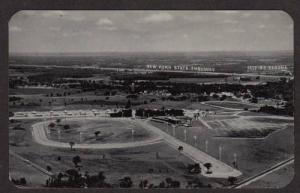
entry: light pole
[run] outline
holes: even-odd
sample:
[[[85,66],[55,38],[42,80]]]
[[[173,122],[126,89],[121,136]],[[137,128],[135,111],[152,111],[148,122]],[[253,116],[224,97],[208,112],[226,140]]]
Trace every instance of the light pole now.
[[[54,111],[50,111],[49,116],[50,121],[51,121],[53,112]]]
[[[222,160],[222,146],[219,146],[219,160]]]
[[[133,142],[134,140],[134,131],[135,133],[134,129],[131,129],[132,139]]]
[[[81,141],[82,143],[82,132],[79,132],[80,143]]]
[[[68,110],[64,110],[65,119],[65,123],[66,123],[67,111]]]
[[[46,130],[47,134],[50,134],[50,131],[48,127],[46,128],[46,124],[45,126],[46,122],[46,118],[44,118],[43,126],[44,130]]]
[[[237,168],[237,154],[235,153],[233,154],[234,158],[234,167]]]
[[[208,153],[208,140],[206,140],[205,143],[205,152]]]
[[[58,134],[58,138],[60,141],[61,137],[61,133],[60,129],[57,130]]]
[[[174,124],[172,125],[173,131],[173,136],[176,137],[175,129],[175,125]]]
[[[194,146],[197,146],[197,136],[195,135],[193,136],[194,140]]]

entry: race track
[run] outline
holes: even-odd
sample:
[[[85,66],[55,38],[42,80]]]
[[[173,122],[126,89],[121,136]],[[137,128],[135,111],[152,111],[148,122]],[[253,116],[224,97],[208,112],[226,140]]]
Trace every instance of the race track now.
[[[241,175],[242,173],[228,165],[217,159],[188,144],[177,139],[165,132],[147,122],[151,119],[141,120],[143,119],[120,118],[116,118],[104,117],[93,115],[90,111],[89,115],[82,116],[80,115],[69,115],[67,119],[83,119],[87,120],[91,119],[103,119],[109,122],[109,119],[128,120],[133,121],[139,124],[146,129],[156,134],[156,137],[148,140],[133,142],[115,143],[93,144],[83,144],[85,143],[76,144],[72,147],[75,149],[116,149],[137,147],[150,145],[165,142],[173,148],[177,150],[180,145],[184,148],[181,153],[200,165],[203,170],[201,175],[209,177],[218,178],[227,178],[230,176],[236,177]],[[58,148],[70,148],[69,142],[67,143],[51,140],[47,136],[46,131],[43,125],[48,125],[50,122],[45,120],[49,113],[43,113],[42,116],[36,116],[35,113],[29,112],[28,113],[22,112],[25,116],[13,117],[19,119],[41,119],[41,122],[36,123],[32,125],[32,136],[36,142],[42,145]],[[206,168],[202,165],[206,163],[212,163],[211,171],[214,171],[210,174],[206,174]],[[59,115],[57,117],[64,118],[64,112],[54,112]],[[37,114],[40,115],[41,111]]]

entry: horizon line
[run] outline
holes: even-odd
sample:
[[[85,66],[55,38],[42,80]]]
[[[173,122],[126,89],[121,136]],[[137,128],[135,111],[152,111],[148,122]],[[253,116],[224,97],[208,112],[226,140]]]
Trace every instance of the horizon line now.
[[[236,52],[240,53],[259,52],[294,52],[294,50],[247,50],[243,51],[239,50],[209,50],[205,51],[102,51],[96,52],[98,51],[92,52],[75,52],[77,51],[71,52],[9,52],[9,55],[24,54],[65,54],[89,54],[108,53],[202,53],[225,52]]]

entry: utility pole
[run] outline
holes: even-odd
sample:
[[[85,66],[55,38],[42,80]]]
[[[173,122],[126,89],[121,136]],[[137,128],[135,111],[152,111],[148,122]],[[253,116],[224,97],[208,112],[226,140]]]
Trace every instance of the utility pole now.
[[[80,142],[82,142],[82,132],[79,132]]]
[[[206,140],[205,143],[205,152],[208,153],[208,140]]]
[[[176,137],[175,129],[175,125],[173,123],[172,128],[173,126],[173,136]]]
[[[133,142],[134,140],[134,131],[135,133],[134,129],[131,129],[132,139]]]
[[[234,158],[234,166],[236,169],[238,165],[237,162],[237,154],[235,153],[233,154]]]
[[[58,134],[58,138],[60,141],[61,137],[61,133],[60,129],[57,130]]]
[[[219,160],[222,160],[222,146],[219,146]]]
[[[195,135],[193,136],[194,140],[194,146],[197,146],[197,136]]]

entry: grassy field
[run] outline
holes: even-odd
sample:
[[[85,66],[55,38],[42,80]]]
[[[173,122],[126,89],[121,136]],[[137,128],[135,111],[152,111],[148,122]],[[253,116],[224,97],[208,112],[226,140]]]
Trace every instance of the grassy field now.
[[[237,153],[238,168],[242,171],[243,175],[241,179],[251,176],[263,170],[280,161],[281,161],[294,154],[293,148],[294,146],[294,127],[290,126],[273,133],[268,137],[264,139],[238,138],[239,139],[229,138],[220,138],[215,136],[220,134],[215,130],[209,129],[199,121],[193,121],[192,127],[187,127],[187,143],[195,146],[205,152],[205,141],[208,141],[208,153],[215,158],[219,158],[219,147],[222,146],[222,161],[232,166],[234,159],[233,153]],[[150,123],[173,135],[173,131],[171,127],[168,128],[166,124],[154,122]],[[181,140],[184,140],[184,131],[185,127],[181,126],[176,128],[176,137]],[[194,136],[198,136],[195,142]]]
[[[265,137],[273,132],[287,127],[288,124],[293,125],[293,120],[288,120],[272,118],[256,117],[255,118],[240,116],[242,117],[236,116],[210,116],[203,119],[217,132],[216,136],[231,137],[256,138]]]
[[[110,121],[102,120],[84,120],[86,119],[76,120],[70,120],[62,121],[62,123],[54,125],[56,126],[49,129],[50,131],[48,137],[53,140],[64,142],[68,142],[73,141],[76,143],[116,143],[116,142],[120,143],[136,141],[141,141],[153,138],[155,138],[155,134],[145,129],[141,126],[134,122],[130,122],[126,120],[108,120]],[[64,129],[64,125],[69,125],[71,129]],[[97,136],[94,134],[96,131],[100,132]],[[132,128],[135,131],[132,138]],[[58,131],[61,131],[59,138]],[[81,132],[81,137],[79,136]]]
[[[40,187],[44,185],[47,178],[48,180],[49,176],[34,168],[30,165],[26,163],[14,156],[10,155],[9,158],[9,173],[12,179],[18,179],[24,177],[25,177],[27,182],[27,186],[34,187]]]
[[[294,164],[290,164],[272,173],[267,175],[260,179],[244,187],[245,188],[283,188],[287,186],[293,179],[295,174],[294,169]]]
[[[227,108],[240,109],[249,108],[247,109],[254,108],[258,108],[254,105],[244,103],[240,103],[227,101],[209,101],[205,103],[213,105]]]

